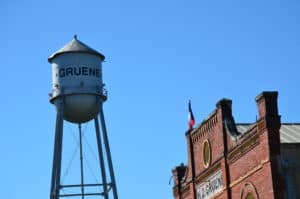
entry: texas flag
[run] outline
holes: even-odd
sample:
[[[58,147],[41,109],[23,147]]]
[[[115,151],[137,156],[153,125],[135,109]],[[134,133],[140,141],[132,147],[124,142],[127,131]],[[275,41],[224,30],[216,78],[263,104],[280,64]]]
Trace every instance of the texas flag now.
[[[192,129],[195,123],[195,121],[191,106],[191,102],[189,99],[188,108],[188,113],[189,111],[188,118],[188,128],[191,129]]]

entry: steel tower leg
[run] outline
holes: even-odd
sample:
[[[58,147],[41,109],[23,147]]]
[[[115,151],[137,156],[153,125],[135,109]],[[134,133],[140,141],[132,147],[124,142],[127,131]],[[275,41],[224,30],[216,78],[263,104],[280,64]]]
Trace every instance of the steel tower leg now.
[[[113,192],[114,199],[118,199],[117,189],[116,184],[115,178],[112,161],[111,156],[109,143],[107,133],[105,121],[103,110],[103,103],[100,103],[100,110],[99,112],[101,124],[103,135],[104,142],[105,148],[107,154],[107,158],[109,169],[111,181]]]
[[[78,124],[79,132],[80,152],[80,166],[81,182],[81,193],[82,199],[84,199],[84,193],[85,195],[84,188],[84,178],[83,163],[83,154],[82,139],[82,132],[81,125],[80,123]]]
[[[52,175],[51,182],[50,195],[50,199],[59,199],[60,190],[60,186],[61,166],[62,153],[63,129],[63,99],[58,99],[57,104],[57,114],[56,119],[55,138],[54,150],[53,159]]]
[[[105,167],[104,159],[104,155],[102,147],[102,142],[100,133],[99,124],[98,116],[94,118],[95,126],[97,141],[98,153],[100,165],[101,171],[102,181],[103,185],[104,199],[108,199],[109,198],[109,194],[107,188],[106,172]]]

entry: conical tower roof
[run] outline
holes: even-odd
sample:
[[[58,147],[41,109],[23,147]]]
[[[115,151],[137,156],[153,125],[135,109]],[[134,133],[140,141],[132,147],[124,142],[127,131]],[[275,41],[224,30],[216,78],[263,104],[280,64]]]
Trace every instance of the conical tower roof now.
[[[99,52],[93,49],[87,45],[77,39],[77,36],[75,35],[72,41],[71,41],[62,48],[51,55],[48,59],[48,60],[51,64],[52,59],[53,59],[57,56],[61,54],[75,52],[79,52],[91,54],[99,56],[103,61],[105,58],[106,57]]]

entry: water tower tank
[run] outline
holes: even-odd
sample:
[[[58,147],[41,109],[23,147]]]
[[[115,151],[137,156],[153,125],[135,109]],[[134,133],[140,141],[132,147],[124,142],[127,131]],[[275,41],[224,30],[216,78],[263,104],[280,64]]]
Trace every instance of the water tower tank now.
[[[95,118],[99,111],[99,105],[101,102],[106,100],[105,93],[103,93],[102,70],[102,63],[105,58],[102,54],[91,48],[79,40],[74,35],[74,39],[67,44],[62,48],[50,56],[48,60],[52,66],[52,79],[53,87],[50,102],[58,106],[59,101],[63,100],[64,105],[63,110],[64,119],[74,123],[83,123]]]

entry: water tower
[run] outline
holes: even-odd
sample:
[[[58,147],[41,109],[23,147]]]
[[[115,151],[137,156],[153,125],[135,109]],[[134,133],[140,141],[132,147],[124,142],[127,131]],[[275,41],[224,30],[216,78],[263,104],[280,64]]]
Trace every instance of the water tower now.
[[[114,199],[118,199],[116,184],[110,150],[105,122],[103,110],[103,103],[107,100],[107,96],[102,79],[102,63],[105,58],[102,54],[91,48],[79,40],[74,35],[74,39],[59,50],[50,56],[48,60],[52,66],[52,72],[53,88],[50,97],[50,102],[56,106],[57,114],[56,119],[55,138],[52,173],[50,193],[50,199],[59,199],[65,197],[80,197],[83,199],[87,196],[96,196],[108,199],[111,191]],[[79,135],[80,169],[80,183],[68,184],[61,184],[61,170],[63,142],[63,128],[64,120],[78,125]],[[97,145],[97,153],[102,183],[85,183],[83,161],[82,132],[81,124],[92,120],[94,121]],[[76,187],[80,189],[79,193],[63,194],[62,190]],[[91,187],[95,187],[100,191],[89,192],[85,191]],[[100,118],[101,132],[99,125],[98,114]],[[109,178],[106,176],[109,171]]]

